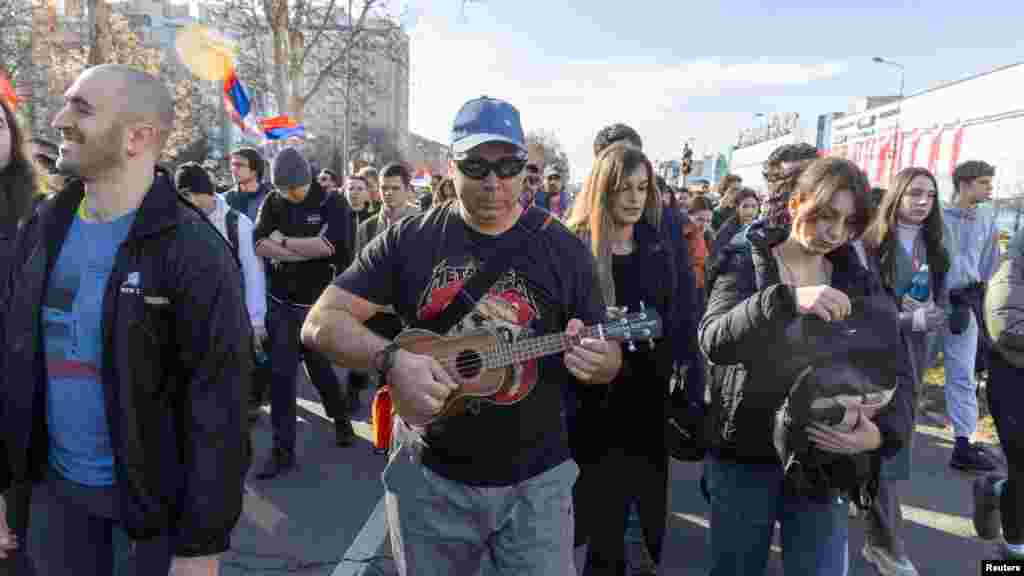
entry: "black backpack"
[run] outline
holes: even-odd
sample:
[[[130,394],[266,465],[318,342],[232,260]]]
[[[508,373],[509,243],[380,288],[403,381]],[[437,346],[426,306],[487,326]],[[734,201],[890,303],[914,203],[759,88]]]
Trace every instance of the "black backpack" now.
[[[828,323],[812,315],[801,315],[788,325],[784,334],[789,354],[778,362],[777,369],[780,376],[794,383],[774,421],[773,440],[786,474],[786,488],[803,497],[825,497],[837,490],[863,502],[865,482],[871,479],[872,463],[869,453],[846,456],[819,451],[810,441],[804,429],[811,421],[833,426],[842,423],[847,410],[835,400],[838,396],[859,397],[862,404],[884,406],[891,398],[900,382],[895,363],[908,361],[908,357],[893,357],[893,351],[906,348],[898,327],[896,306],[885,293],[853,297],[853,313],[846,320]]]

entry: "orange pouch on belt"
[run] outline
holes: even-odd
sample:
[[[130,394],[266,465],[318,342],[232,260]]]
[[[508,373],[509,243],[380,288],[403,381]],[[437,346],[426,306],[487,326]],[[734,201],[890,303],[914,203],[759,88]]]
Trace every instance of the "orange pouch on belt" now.
[[[375,393],[372,403],[372,428],[374,448],[379,451],[387,451],[390,447],[392,431],[393,417],[392,403],[389,386],[385,385],[379,388]]]

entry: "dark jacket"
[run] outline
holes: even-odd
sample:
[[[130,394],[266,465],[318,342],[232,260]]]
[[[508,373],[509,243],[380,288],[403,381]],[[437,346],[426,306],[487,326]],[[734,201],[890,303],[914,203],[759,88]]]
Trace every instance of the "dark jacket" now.
[[[252,367],[251,330],[239,278],[240,270],[227,244],[197,210],[178,198],[167,172],[158,170],[153,186],[145,196],[125,241],[118,249],[102,303],[103,360],[101,376],[113,449],[122,525],[133,540],[146,540],[170,531],[175,556],[215,555],[229,548],[229,536],[241,513],[247,432],[242,412]],[[41,312],[49,278],[84,193],[82,182],[73,181],[59,194],[45,202],[19,234],[5,314],[3,361],[4,370],[22,377],[3,386],[0,417],[6,448],[0,455],[0,490],[14,483],[42,480],[48,465],[48,437],[46,421],[47,370]]]
[[[686,366],[684,375],[688,393],[690,399],[704,398],[705,376],[704,362],[699,350],[695,329],[700,319],[699,311],[702,299],[696,288],[696,281],[690,259],[689,243],[685,236],[685,228],[690,222],[689,217],[670,207],[663,208],[661,228],[662,239],[668,238],[675,263],[675,276],[680,283],[672,288],[676,293],[672,319],[674,325],[669,328],[677,334],[683,334],[679,330],[688,331],[688,337],[677,337],[672,339],[673,359],[680,366]]]
[[[383,231],[387,228],[385,221],[383,207],[378,213],[359,224],[356,232],[355,247],[356,254],[360,251]],[[392,224],[407,216],[414,215],[420,213],[419,209],[415,206],[411,205],[407,205],[387,224]]]
[[[258,212],[268,194],[272,192],[272,188],[265,182],[260,182],[255,193],[240,192],[237,186],[229,190],[225,195],[225,199],[230,207],[246,215],[255,223],[257,220]]]
[[[699,330],[700,344],[712,364],[710,436],[717,457],[744,462],[780,462],[772,441],[773,417],[782,404],[793,382],[779,375],[777,359],[789,354],[781,344],[784,327],[798,315],[794,289],[781,283],[780,273],[770,250],[788,237],[788,230],[770,227],[764,222],[755,222],[748,230],[743,240],[725,245],[714,264],[714,283]],[[876,420],[883,439],[879,454],[888,458],[907,442],[912,421],[910,403],[914,379],[906,348],[892,351],[892,362],[899,367],[899,383],[890,404]],[[831,286],[848,294],[874,294],[883,289],[876,276],[862,266],[853,248],[847,245],[827,255],[833,266]],[[892,326],[880,326],[878,330],[893,330],[899,327],[894,308]]]

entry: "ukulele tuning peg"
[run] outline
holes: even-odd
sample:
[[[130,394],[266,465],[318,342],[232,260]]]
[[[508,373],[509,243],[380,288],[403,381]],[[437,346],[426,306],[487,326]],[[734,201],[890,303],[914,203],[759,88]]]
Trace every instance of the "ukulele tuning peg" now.
[[[646,309],[645,305],[643,301],[642,300],[639,304],[641,313],[640,316],[641,319],[646,319]]]
[[[655,348],[655,343],[653,339],[649,339],[648,342],[649,349],[652,350]]]
[[[636,352],[636,348],[635,343],[634,341],[630,340],[627,347],[630,352]]]

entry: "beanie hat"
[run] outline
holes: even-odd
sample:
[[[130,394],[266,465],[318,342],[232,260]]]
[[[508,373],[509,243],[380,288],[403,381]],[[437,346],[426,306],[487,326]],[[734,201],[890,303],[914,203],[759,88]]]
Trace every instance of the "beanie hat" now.
[[[294,148],[289,147],[281,150],[274,159],[272,165],[272,184],[279,189],[290,189],[310,185],[312,181],[311,169],[307,160]]]
[[[210,177],[207,171],[202,166],[195,162],[186,162],[178,167],[175,173],[174,180],[175,186],[178,191],[183,192],[187,191],[191,194],[198,194],[213,195],[215,190]]]

